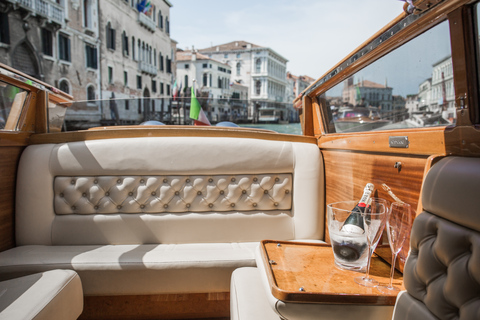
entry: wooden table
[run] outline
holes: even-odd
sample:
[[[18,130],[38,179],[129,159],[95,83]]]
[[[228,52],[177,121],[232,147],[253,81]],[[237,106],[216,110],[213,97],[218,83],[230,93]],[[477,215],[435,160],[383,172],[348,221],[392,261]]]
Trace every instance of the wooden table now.
[[[353,304],[384,305],[394,305],[396,300],[397,292],[386,295],[381,293],[375,288],[364,287],[354,282],[354,278],[363,274],[358,272],[344,270],[335,266],[333,252],[331,246],[326,244],[315,244],[268,240],[260,242],[263,262],[266,267],[269,282],[273,296],[280,300],[288,302],[332,303]],[[380,285],[389,285],[390,265],[377,256],[372,258],[370,273],[373,278],[379,281]],[[393,284],[403,290],[403,276],[396,270]]]

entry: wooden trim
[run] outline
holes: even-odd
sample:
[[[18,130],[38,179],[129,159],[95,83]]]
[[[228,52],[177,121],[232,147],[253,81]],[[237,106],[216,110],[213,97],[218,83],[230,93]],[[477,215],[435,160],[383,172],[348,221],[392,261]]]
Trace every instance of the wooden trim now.
[[[196,293],[174,294],[146,295],[104,296],[84,296],[84,310],[79,318],[80,320],[93,319],[97,320],[104,319],[193,319],[206,318],[210,319],[219,318],[229,318],[230,314],[230,295],[227,291],[218,293]]]
[[[1,146],[0,167],[0,248],[0,252],[14,247],[15,245],[14,214],[15,208],[16,175],[19,159],[24,147],[20,146]]]
[[[303,113],[302,130],[304,135],[307,136],[314,136],[314,126],[313,111],[312,98],[308,96],[304,96],[302,99],[303,103]]]
[[[47,117],[48,111],[49,93],[45,91],[39,91],[39,94],[37,96],[37,102],[35,110],[35,133],[47,133],[48,131],[48,121]]]
[[[449,155],[468,156],[473,156],[480,157],[480,126],[456,126],[458,127],[448,128],[447,129],[444,134],[445,138],[445,154]]]
[[[28,132],[12,131],[0,131],[0,146],[25,146],[29,144],[29,139],[32,133]]]
[[[242,138],[258,139],[276,141],[282,141],[312,143],[316,144],[316,139],[312,137],[297,135],[281,134],[266,130],[259,130],[244,128],[206,127],[182,126],[134,126],[130,127],[120,127],[104,128],[104,130],[91,130],[42,134],[35,134],[31,136],[31,144],[57,143],[61,143],[77,141],[105,139],[127,138],[140,137],[219,137]]]
[[[318,146],[322,149],[336,149],[369,152],[397,154],[402,154],[423,155],[428,156],[432,154],[438,154],[445,153],[445,127],[436,127],[434,128],[410,129],[398,130],[372,131],[356,133],[342,133],[322,135],[318,140]],[[407,136],[410,143],[408,148],[389,148],[389,136]]]

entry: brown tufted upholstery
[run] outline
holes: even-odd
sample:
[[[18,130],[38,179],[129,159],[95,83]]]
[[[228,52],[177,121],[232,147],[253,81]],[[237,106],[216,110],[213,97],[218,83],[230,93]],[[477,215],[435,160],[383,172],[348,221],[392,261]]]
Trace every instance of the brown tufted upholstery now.
[[[398,297],[394,313],[394,320],[409,319],[455,319],[466,320],[480,319],[480,159],[472,158],[448,157],[435,164],[429,172],[425,180],[422,193],[422,199],[424,210],[415,220],[412,230],[410,246],[411,250],[404,269],[405,286],[407,290]]]

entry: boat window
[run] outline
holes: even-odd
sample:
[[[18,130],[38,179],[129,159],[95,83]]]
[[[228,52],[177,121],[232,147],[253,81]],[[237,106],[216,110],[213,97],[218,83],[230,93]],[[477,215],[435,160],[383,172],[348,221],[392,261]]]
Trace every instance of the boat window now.
[[[353,132],[437,126],[443,126],[455,123],[455,108],[453,70],[451,56],[449,22],[445,21],[364,68],[318,97],[319,102],[327,115],[326,124],[328,132]]]
[[[28,92],[22,89],[7,83],[0,81],[0,130],[7,130],[14,131],[18,130],[17,125],[19,118],[28,94]]]

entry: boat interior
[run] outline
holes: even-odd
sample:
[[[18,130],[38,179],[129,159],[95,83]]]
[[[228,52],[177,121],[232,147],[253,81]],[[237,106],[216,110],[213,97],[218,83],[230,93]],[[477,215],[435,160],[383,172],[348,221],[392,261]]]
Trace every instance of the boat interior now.
[[[73,98],[52,86],[0,64],[0,169],[0,319],[397,319],[480,319],[480,100],[480,2],[467,0],[416,0],[406,3],[403,12],[301,93],[293,105],[301,114],[302,135],[292,135],[254,128],[177,126],[113,126],[66,132],[62,130],[66,110],[74,104]],[[395,281],[403,291],[384,294],[373,288],[360,289],[352,280],[354,272],[335,269],[327,223],[327,204],[360,199],[366,183],[374,183],[374,197],[411,204],[416,211],[410,234],[397,257]],[[388,280],[392,255],[385,236],[375,250],[371,274]],[[341,108],[366,108],[378,115],[368,121],[341,121],[334,113]]]

